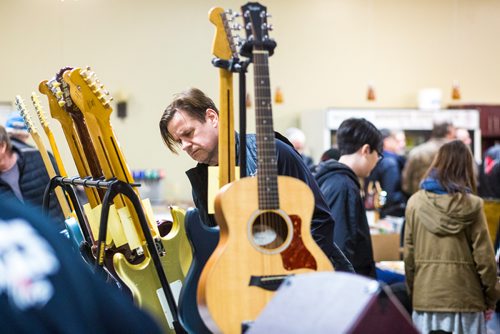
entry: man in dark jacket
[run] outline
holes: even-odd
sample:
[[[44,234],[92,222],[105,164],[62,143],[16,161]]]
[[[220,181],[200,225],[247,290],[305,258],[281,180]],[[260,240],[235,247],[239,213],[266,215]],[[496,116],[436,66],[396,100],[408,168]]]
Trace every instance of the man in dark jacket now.
[[[338,161],[332,159],[320,163],[317,168],[315,177],[326,200],[335,221],[334,241],[340,248],[351,262],[356,272],[362,275],[375,278],[376,274],[370,233],[363,201],[361,197],[359,178],[364,178],[368,176],[381,157],[382,145],[381,134],[373,124],[364,119],[349,118],[342,123],[337,132],[337,143],[341,155]]]
[[[380,217],[383,218],[389,215],[399,217],[404,217],[406,204],[407,200],[406,196],[402,190],[401,178],[404,165],[404,157],[399,155],[397,151],[400,145],[396,138],[396,134],[397,132],[386,129],[382,129],[380,130],[383,140],[383,153],[384,159],[380,160],[371,173],[367,181],[378,181],[382,189],[387,193],[385,203],[380,210]]]
[[[16,198],[21,202],[29,203],[41,209],[43,204],[43,197],[45,189],[50,180],[41,156],[40,152],[36,149],[19,141],[10,139],[5,128],[0,125],[0,196],[12,197]],[[64,227],[64,217],[59,205],[53,193],[50,202],[49,215],[58,225],[61,231]]]
[[[219,121],[217,109],[213,101],[198,89],[193,88],[179,94],[176,98],[166,109],[160,121],[160,132],[165,143],[172,152],[176,153],[176,147],[180,146],[192,159],[198,162],[197,166],[187,172],[193,187],[193,198],[203,220],[208,226],[215,226],[214,216],[208,215],[207,202],[208,166],[218,166],[218,127]],[[315,207],[311,224],[311,233],[316,242],[332,262],[336,270],[345,271],[353,271],[352,266],[333,241],[333,231],[335,223],[312,175],[298,153],[284,137],[278,134],[279,139],[275,139],[277,155],[278,175],[285,175],[297,178],[305,182],[312,190],[315,200]],[[255,135],[249,135],[246,146],[247,152],[247,175],[255,175],[257,168],[257,157]]]

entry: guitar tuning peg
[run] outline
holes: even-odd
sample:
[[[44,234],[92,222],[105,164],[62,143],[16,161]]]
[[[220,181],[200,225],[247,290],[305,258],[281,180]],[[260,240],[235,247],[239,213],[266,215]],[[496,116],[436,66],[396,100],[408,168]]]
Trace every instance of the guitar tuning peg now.
[[[242,28],[242,25],[237,23],[231,25],[231,30],[238,31]]]
[[[61,100],[58,100],[58,104],[61,108],[62,107],[66,104],[65,101]]]
[[[274,28],[272,24],[269,24],[267,29],[270,31],[273,31]]]

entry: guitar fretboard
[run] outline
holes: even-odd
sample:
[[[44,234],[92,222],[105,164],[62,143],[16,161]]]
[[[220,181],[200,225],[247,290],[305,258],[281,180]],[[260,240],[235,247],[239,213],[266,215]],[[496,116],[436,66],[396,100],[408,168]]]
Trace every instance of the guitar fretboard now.
[[[279,209],[279,200],[277,178],[277,161],[275,141],[272,112],[270,83],[268,62],[269,52],[254,46],[253,57],[254,69],[255,104],[256,114],[256,128],[257,146],[258,168],[257,176],[258,178],[258,188],[259,208],[263,210]]]

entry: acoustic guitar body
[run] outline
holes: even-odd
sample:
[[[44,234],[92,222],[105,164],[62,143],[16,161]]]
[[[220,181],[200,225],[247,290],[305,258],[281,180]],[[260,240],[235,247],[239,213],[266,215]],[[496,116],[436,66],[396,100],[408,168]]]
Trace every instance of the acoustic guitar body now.
[[[198,288],[198,301],[202,317],[206,324],[213,332],[238,333],[242,331],[242,323],[254,321],[268,302],[283,279],[290,275],[316,271],[332,271],[333,267],[327,257],[311,237],[310,223],[314,207],[314,197],[307,185],[298,179],[285,176],[278,176],[278,187],[280,195],[279,210],[259,210],[257,178],[245,178],[227,185],[217,195],[215,205],[216,218],[220,228],[220,242],[203,270]]]

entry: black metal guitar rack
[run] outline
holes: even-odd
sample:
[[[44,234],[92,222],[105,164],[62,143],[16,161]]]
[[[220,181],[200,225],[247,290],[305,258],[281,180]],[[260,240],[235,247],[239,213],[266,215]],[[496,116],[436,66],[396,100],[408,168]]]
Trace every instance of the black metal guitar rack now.
[[[69,196],[72,202],[77,216],[79,220],[82,231],[87,242],[92,242],[89,225],[82,210],[73,186],[77,185],[96,188],[107,189],[102,203],[102,207],[97,245],[96,265],[102,268],[104,264],[105,240],[107,232],[109,211],[115,197],[121,195],[127,197],[131,202],[138,217],[140,225],[146,241],[147,248],[150,254],[162,288],[172,315],[174,329],[176,333],[185,333],[178,319],[178,312],[174,297],[161,263],[159,251],[149,229],[146,217],[142,208],[141,202],[133,188],[141,185],[137,183],[131,184],[116,179],[104,180],[94,180],[90,178],[68,177],[54,176],[45,189],[43,204],[44,210],[48,210],[50,202],[50,194],[56,187],[60,186]]]

